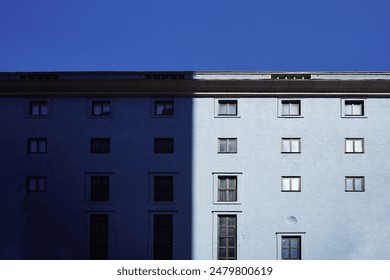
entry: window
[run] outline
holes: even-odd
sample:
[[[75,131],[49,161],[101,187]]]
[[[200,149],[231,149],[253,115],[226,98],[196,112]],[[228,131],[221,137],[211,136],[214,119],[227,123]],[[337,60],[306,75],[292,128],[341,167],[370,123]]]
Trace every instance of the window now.
[[[285,192],[300,192],[301,190],[301,177],[293,176],[295,177],[282,177],[282,191]]]
[[[364,153],[364,139],[360,138],[346,138],[345,141],[345,153]]]
[[[237,201],[237,176],[218,176],[218,193],[217,202],[230,202]]]
[[[89,235],[89,258],[93,260],[101,260],[108,259],[109,245],[109,214],[90,214]]]
[[[45,192],[46,190],[46,177],[27,177],[27,188],[28,192]]]
[[[300,153],[301,151],[301,142],[300,138],[282,138],[282,153]]]
[[[218,215],[217,244],[218,242],[217,249],[217,256],[218,260],[237,260],[237,215]]]
[[[155,100],[154,113],[155,116],[173,116],[174,114],[174,101],[172,100]]]
[[[109,176],[91,176],[90,179],[90,201],[93,202],[108,202],[109,200],[109,182],[110,184]]]
[[[237,107],[237,100],[218,100],[218,116],[237,116],[238,112]]]
[[[282,236],[281,239],[281,247],[282,251],[281,255],[281,259],[286,260],[301,260],[301,236]]]
[[[157,175],[153,177],[154,182],[153,187],[153,201],[156,202],[168,202],[173,201],[173,189],[174,183],[173,176],[171,175]]]
[[[344,115],[347,116],[364,116],[364,101],[362,100],[344,100]]]
[[[365,190],[365,185],[364,178],[363,176],[351,177],[353,176],[349,177],[347,176],[345,179],[345,191],[348,192],[364,192]]]
[[[237,138],[219,138],[218,141],[218,152],[221,153],[237,153]]]
[[[281,116],[301,116],[301,101],[299,100],[282,100],[281,103]]]
[[[173,153],[174,151],[174,142],[173,138],[155,138],[154,141],[154,153]]]
[[[110,116],[111,114],[111,102],[108,100],[93,100],[92,103],[92,116]]]
[[[29,103],[29,116],[48,116],[48,101],[46,100],[30,100]]]
[[[91,138],[91,153],[110,153],[110,138]]]
[[[173,215],[169,214],[155,214],[153,217],[153,260],[169,260],[173,259]]]
[[[27,151],[28,153],[33,154],[39,154],[46,153],[47,151],[47,139],[45,138],[30,138],[29,140],[28,138]]]

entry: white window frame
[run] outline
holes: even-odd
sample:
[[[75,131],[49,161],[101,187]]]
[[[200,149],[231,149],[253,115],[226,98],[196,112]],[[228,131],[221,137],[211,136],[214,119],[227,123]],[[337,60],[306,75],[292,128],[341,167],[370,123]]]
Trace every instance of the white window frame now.
[[[281,153],[284,154],[297,154],[301,153],[301,138],[293,137],[285,137],[281,139]],[[294,141],[298,141],[298,151],[291,151],[293,147],[292,142]],[[287,142],[288,146],[288,151],[285,151],[284,148],[284,143]]]
[[[281,179],[281,191],[284,192],[301,192],[301,176],[282,176]],[[294,181],[297,180],[298,182],[298,189],[293,189],[294,184],[293,183],[293,179]],[[284,188],[284,181],[285,183],[288,179],[289,183],[289,188],[287,189]]]
[[[365,192],[365,177],[363,176],[346,176],[345,179],[345,192]],[[357,179],[362,180],[362,189],[360,190],[356,190],[355,188]],[[349,189],[348,186],[348,181],[352,181],[352,189]]]
[[[237,205],[241,204],[241,186],[243,185],[242,180],[242,173],[240,172],[217,172],[213,173],[213,203],[216,204],[220,204]],[[236,179],[236,196],[237,200],[235,201],[218,201],[219,193],[219,178],[222,177],[235,177]]]
[[[214,101],[215,118],[239,118],[240,116],[239,103],[239,99],[237,98],[217,98]],[[236,114],[220,114],[220,103],[235,103],[236,105]]]
[[[365,118],[367,117],[366,99],[358,98],[350,98],[346,99],[341,99],[341,116],[344,118]],[[354,108],[355,108],[354,104],[361,104],[362,108],[362,114],[355,114],[354,112]],[[349,110],[345,107],[350,105],[347,103],[351,103],[351,113],[348,113]]]
[[[303,99],[301,98],[281,98],[279,99],[278,100],[278,117],[281,118],[303,118]],[[298,114],[294,114],[288,113],[290,114],[284,114],[283,111],[284,104],[289,104],[290,108],[292,103],[293,104],[295,103],[299,104],[299,112]],[[291,112],[291,108],[290,109]]]
[[[300,255],[300,260],[304,260],[306,257],[306,249],[304,245],[305,245],[306,241],[306,232],[276,232],[276,259],[278,260],[282,260],[282,238],[285,237],[296,237],[294,236],[300,237],[301,242],[300,247],[300,251],[301,257]]]
[[[238,151],[238,143],[237,138],[227,138],[219,137],[218,140],[218,147],[217,147],[219,155],[220,154],[236,154]],[[226,141],[226,151],[221,151],[221,141]],[[231,142],[236,142],[232,144],[234,144],[235,149],[232,151],[229,150],[229,143]]]
[[[348,154],[363,154],[364,152],[364,138],[345,138],[345,153]],[[348,143],[349,141],[352,145],[352,151],[348,151]],[[360,142],[361,142],[361,151],[356,151],[358,146],[356,145]]]

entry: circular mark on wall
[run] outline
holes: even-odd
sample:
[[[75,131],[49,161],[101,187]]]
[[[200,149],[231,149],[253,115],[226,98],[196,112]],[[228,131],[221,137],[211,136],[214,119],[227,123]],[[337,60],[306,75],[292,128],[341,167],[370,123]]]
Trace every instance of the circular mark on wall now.
[[[296,224],[297,222],[297,218],[293,216],[290,216],[286,218],[286,223],[289,224]]]

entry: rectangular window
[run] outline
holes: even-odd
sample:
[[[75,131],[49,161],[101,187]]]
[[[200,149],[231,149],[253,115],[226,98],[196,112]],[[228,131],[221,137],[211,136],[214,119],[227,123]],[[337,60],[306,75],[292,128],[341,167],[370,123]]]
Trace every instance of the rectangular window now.
[[[362,100],[344,100],[344,115],[347,116],[364,116],[364,101]]]
[[[364,153],[364,139],[360,138],[346,138],[345,141],[345,153]]]
[[[174,114],[174,101],[172,100],[155,100],[154,115],[157,116],[173,116]]]
[[[173,153],[174,151],[174,139],[172,138],[155,138],[154,141],[154,153]]]
[[[300,116],[301,114],[301,101],[299,100],[282,100],[281,103],[281,116]]]
[[[110,179],[109,181],[109,176],[91,176],[90,179],[90,201],[93,202],[108,202],[109,200],[109,185]]]
[[[237,201],[237,176],[218,176],[218,195],[217,202],[230,202]]]
[[[153,193],[153,201],[156,202],[166,202],[173,201],[173,189],[174,183],[173,176],[169,175],[170,176],[162,175],[157,175],[152,178],[154,178]]]
[[[29,138],[28,141],[27,148],[27,152],[31,154],[39,154],[46,153],[47,151],[47,139],[45,138]]]
[[[218,215],[217,244],[218,242],[217,249],[217,256],[218,260],[237,260],[237,215]]]
[[[173,256],[173,215],[167,214],[155,214],[153,221],[153,229],[154,227],[153,236],[153,260],[172,260]]]
[[[48,116],[48,101],[46,100],[30,100],[29,103],[29,115],[32,116]]]
[[[28,192],[45,192],[46,190],[46,177],[27,177],[27,188]]]
[[[352,177],[347,176],[345,179],[345,191],[348,192],[364,192],[365,190],[365,186],[364,177],[362,176]]]
[[[91,153],[110,153],[110,138],[91,138]]]
[[[281,248],[282,250],[281,255],[283,260],[301,260],[301,236],[282,236],[281,239]]]
[[[301,151],[301,142],[300,138],[282,138],[282,153],[300,153]]]
[[[218,152],[221,153],[237,153],[237,138],[219,138],[218,141]]]
[[[237,100],[219,100],[218,103],[218,115],[221,116],[237,116],[238,112],[237,105]]]
[[[109,219],[108,214],[94,214],[90,216],[90,228],[89,235],[90,233],[89,244],[89,255],[90,259],[95,260],[101,260],[108,259],[108,255],[109,233]]]
[[[110,116],[111,114],[111,102],[108,100],[93,100],[92,103],[92,116]]]
[[[300,192],[301,190],[301,177],[295,176],[293,177],[282,177],[282,191],[285,192]]]

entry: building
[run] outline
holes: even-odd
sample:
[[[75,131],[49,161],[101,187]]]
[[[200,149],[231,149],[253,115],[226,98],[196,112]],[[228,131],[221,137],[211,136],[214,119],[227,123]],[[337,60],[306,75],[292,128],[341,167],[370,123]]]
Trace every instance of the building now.
[[[390,246],[386,241],[390,233],[390,151],[386,148],[390,142],[390,73],[331,72],[309,73],[225,72],[86,72],[4,73],[0,74],[0,111],[1,143],[4,148],[1,158],[1,201],[3,224],[1,231],[0,258],[5,259],[366,259],[390,259]]]

